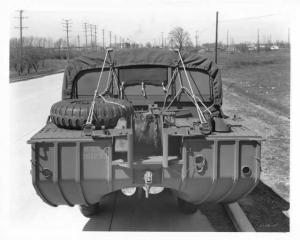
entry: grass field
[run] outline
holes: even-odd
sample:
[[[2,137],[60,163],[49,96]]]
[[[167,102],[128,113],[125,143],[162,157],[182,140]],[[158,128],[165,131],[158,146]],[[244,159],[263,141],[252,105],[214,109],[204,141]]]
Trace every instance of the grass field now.
[[[289,150],[290,124],[289,120],[290,104],[290,56],[289,51],[276,51],[274,52],[264,52],[252,54],[238,54],[234,55],[220,54],[219,63],[222,69],[224,92],[224,105],[225,113],[234,114],[242,117],[247,125],[267,139],[263,145],[263,156],[262,165],[263,171],[262,178],[269,182],[271,186],[281,194],[285,199],[289,199]]]
[[[248,216],[257,231],[289,231],[289,218],[287,217],[289,208],[290,185],[289,181],[290,161],[290,118],[289,114],[290,110],[290,55],[288,51],[277,51],[275,52],[266,52],[247,54],[232,54],[220,53],[218,64],[222,68],[223,88],[223,107],[224,113],[231,117],[235,115],[240,123],[255,131],[266,140],[262,142],[261,175],[262,182],[250,195],[238,201]]]
[[[223,80],[225,86],[234,90],[248,97],[256,103],[285,115],[289,117],[290,107],[290,54],[288,50],[281,50],[279,51],[270,52],[229,54],[223,53],[219,53],[218,65],[221,67]]]

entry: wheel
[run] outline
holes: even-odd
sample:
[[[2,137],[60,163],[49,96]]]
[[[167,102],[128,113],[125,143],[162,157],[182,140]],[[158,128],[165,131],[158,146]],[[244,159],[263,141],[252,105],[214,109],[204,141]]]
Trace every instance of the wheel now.
[[[179,198],[177,198],[177,200],[178,206],[181,211],[186,214],[194,214],[198,209],[196,205],[192,203],[191,203]]]
[[[81,213],[86,217],[91,217],[95,215],[99,212],[99,205],[98,203],[96,204],[90,205],[88,206],[84,205],[80,205],[79,208]]]
[[[60,127],[70,129],[74,129],[81,130],[86,123],[91,105],[91,100],[75,99],[66,99],[58,102],[52,105],[50,112],[50,117],[53,123]],[[118,99],[112,98],[108,98],[105,103],[103,99],[97,99],[94,106],[94,111],[92,123],[95,125],[96,129],[100,129],[104,126],[106,128],[114,128],[121,117],[128,119],[130,115],[133,111],[131,104],[126,101]]]

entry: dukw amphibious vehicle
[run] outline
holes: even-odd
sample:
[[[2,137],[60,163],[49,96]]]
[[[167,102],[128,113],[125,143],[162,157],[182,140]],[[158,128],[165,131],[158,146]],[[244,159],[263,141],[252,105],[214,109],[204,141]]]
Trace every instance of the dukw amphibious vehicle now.
[[[258,184],[260,173],[261,137],[245,127],[227,118],[222,111],[222,87],[220,70],[214,62],[195,53],[183,52],[176,50],[150,49],[131,49],[115,50],[109,49],[101,54],[76,58],[69,63],[65,70],[62,87],[62,100],[52,105],[46,125],[28,141],[31,145],[32,153],[32,180],[37,193],[50,206],[67,205],[79,205],[83,214],[89,216],[95,213],[102,197],[112,192],[121,190],[125,195],[133,195],[136,191],[144,193],[148,197],[165,189],[170,189],[178,199],[179,207],[186,212],[194,212],[197,205],[206,202],[234,202],[248,194]]]

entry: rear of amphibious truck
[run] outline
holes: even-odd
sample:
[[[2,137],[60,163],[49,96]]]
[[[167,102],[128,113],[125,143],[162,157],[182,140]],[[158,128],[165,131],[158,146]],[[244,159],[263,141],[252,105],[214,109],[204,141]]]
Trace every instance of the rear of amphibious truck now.
[[[102,70],[103,90],[110,92],[110,96],[131,102],[134,111],[129,119],[120,118],[115,128],[105,129],[89,129],[88,131],[62,128],[50,121],[37,133],[29,141],[32,151],[32,180],[37,193],[45,202],[52,206],[65,205],[93,206],[99,203],[102,197],[112,192],[120,190],[129,195],[140,189],[149,197],[165,188],[169,189],[182,201],[196,205],[206,202],[233,202],[248,194],[258,184],[260,173],[261,137],[237,122],[225,120],[217,100],[221,96],[219,71],[213,63],[198,56],[188,55],[160,50],[123,50],[115,55],[114,66],[111,62],[105,69],[100,65],[84,62],[84,67],[76,69],[75,73],[67,69],[73,80],[63,84],[63,92],[73,98],[88,99],[92,97]],[[97,63],[97,59],[88,59]]]

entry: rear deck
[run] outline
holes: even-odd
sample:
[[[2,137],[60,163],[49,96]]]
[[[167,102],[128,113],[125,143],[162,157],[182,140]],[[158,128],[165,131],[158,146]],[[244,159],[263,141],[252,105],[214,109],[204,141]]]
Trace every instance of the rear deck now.
[[[86,136],[82,130],[72,130],[60,128],[52,123],[48,123],[27,142],[29,143],[39,142],[58,141],[82,141],[93,141],[93,137],[89,136]],[[227,121],[231,126],[231,132],[214,132],[204,138],[208,140],[220,139],[233,140],[263,140],[262,137],[257,134],[246,127],[236,123],[236,122],[231,120]],[[116,136],[124,136],[133,131],[126,129],[109,129],[107,130],[95,130],[93,136],[98,137],[104,138]],[[188,128],[181,125],[181,127],[177,126],[172,127],[173,130],[178,129],[178,130]],[[180,130],[176,133],[180,136]]]

